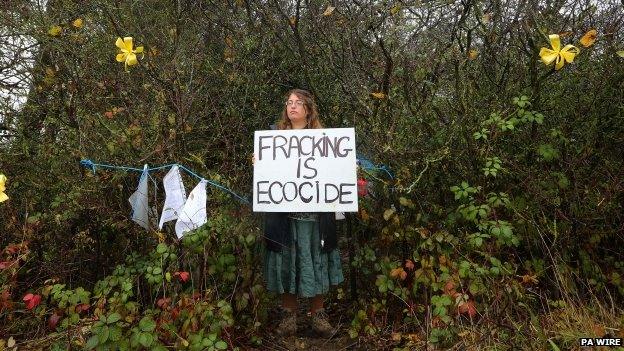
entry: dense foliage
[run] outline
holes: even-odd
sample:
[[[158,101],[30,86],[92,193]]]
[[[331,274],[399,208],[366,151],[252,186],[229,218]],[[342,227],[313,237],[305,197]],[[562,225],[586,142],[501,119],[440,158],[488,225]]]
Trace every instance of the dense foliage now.
[[[316,95],[322,121],[326,127],[356,127],[359,154],[392,171],[361,169],[371,188],[353,219],[353,235],[340,238],[348,282],[331,298],[349,311],[348,335],[358,344],[401,348],[431,347],[570,349],[580,336],[624,336],[624,219],[624,37],[622,4],[615,1],[404,1],[140,1],[14,0],[2,3],[0,37],[3,56],[0,72],[0,173],[6,175],[6,201],[0,203],[0,350],[9,340],[32,341],[36,347],[63,349],[71,345],[102,349],[219,349],[261,346],[273,298],[264,291],[261,274],[262,240],[258,216],[225,192],[209,190],[209,223],[178,241],[172,229],[147,232],[129,220],[128,196],[134,191],[139,173],[99,170],[94,173],[78,164],[82,160],[137,167],[178,162],[243,195],[249,195],[252,172],[249,157],[254,130],[266,129],[280,114],[286,90],[296,87],[309,89]],[[558,69],[540,61],[540,48],[551,48],[551,33],[580,49],[575,58]],[[116,38],[133,37],[138,63],[130,66],[116,60]],[[351,284],[358,296],[349,301]]]

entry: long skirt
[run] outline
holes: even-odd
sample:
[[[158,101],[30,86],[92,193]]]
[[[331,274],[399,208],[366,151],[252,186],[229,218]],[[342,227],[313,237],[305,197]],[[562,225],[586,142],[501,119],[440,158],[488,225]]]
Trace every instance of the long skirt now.
[[[344,281],[338,247],[327,254],[321,251],[319,224],[317,220],[289,218],[292,236],[292,248],[284,247],[280,253],[269,250],[263,245],[264,251],[264,275],[268,292],[287,293],[295,294],[301,297],[311,297],[329,292],[330,285],[337,285]]]

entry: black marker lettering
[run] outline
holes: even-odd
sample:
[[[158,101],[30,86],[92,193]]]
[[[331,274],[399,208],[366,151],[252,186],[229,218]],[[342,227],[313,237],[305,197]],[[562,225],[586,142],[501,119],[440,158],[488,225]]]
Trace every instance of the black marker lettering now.
[[[316,195],[317,203],[319,203],[320,194],[319,193],[319,181],[316,181]]]
[[[270,202],[265,200],[263,201],[260,200],[260,195],[263,194],[267,194],[270,192],[266,191],[261,191],[260,189],[260,185],[263,183],[269,183],[269,181],[261,181],[257,182],[257,201],[260,205],[260,203],[265,204],[270,204]]]
[[[340,194],[339,193],[339,188],[335,185],[330,183],[326,183],[328,184],[325,184],[325,203],[331,203],[335,201],[339,198]],[[329,186],[333,187],[335,189],[336,193],[336,197],[330,200],[329,198],[328,200],[328,188]]]
[[[336,143],[336,148],[338,152],[337,156],[340,157],[344,157],[348,156],[349,152],[353,150],[351,149],[344,149],[344,153],[340,153],[340,144],[343,139],[347,139],[347,141],[351,138],[344,136],[340,138],[339,138],[337,142]]]
[[[287,150],[283,147],[287,144],[287,140],[284,136],[278,135],[274,137],[273,142],[273,160],[277,159],[276,158],[276,151],[278,147],[282,149],[283,152],[285,157],[288,157],[286,151]],[[277,142],[276,142],[279,137],[284,142],[280,145],[277,145]]]
[[[305,156],[309,155],[313,153],[313,145],[314,139],[310,136],[306,135],[306,136],[301,137],[300,144],[300,154],[304,156]],[[311,144],[310,152],[306,153],[304,153],[303,148],[303,140],[306,139],[310,139],[310,146]]]
[[[315,152],[318,148],[319,153],[319,157],[324,157],[323,153],[322,146],[323,139],[322,138],[316,142],[313,143],[312,156],[315,156]],[[314,142],[314,139],[313,140]]]
[[[275,204],[278,204],[282,202],[283,200],[284,199],[280,199],[280,201],[276,201],[273,197],[271,188],[272,190],[273,185],[278,184],[282,187],[282,183],[280,182],[273,182],[269,187],[268,192],[270,200]]]
[[[270,146],[263,146],[262,141],[263,139],[267,138],[269,139],[273,137],[271,136],[260,136],[259,139],[259,147],[258,145],[259,153],[259,160],[262,160],[262,153],[263,149],[270,149]]]
[[[312,183],[308,182],[304,182],[299,185],[299,195],[301,199],[304,203],[308,203],[312,201],[313,196],[307,197],[307,198],[303,196],[302,189],[303,185],[308,185],[311,187],[313,187]]]
[[[288,202],[290,202],[296,199],[297,197],[297,185],[293,182],[286,182],[283,187],[282,190],[283,195],[283,199],[287,201]],[[288,199],[287,194],[286,186],[290,184],[292,184],[293,188],[293,195],[292,199]]]
[[[289,143],[288,153],[287,157],[291,157],[293,148],[299,155],[300,153],[300,145],[299,140],[297,136],[291,136]]]
[[[308,161],[313,161],[315,160],[314,157],[309,157],[304,163],[304,167],[307,169],[314,171],[314,175],[312,176],[304,176],[305,179],[311,179],[317,176],[318,173],[316,169],[308,165]]]
[[[340,186],[340,196],[339,203],[342,204],[349,204],[354,202],[352,201],[344,201],[342,197],[348,195],[352,193],[351,191],[345,191],[343,190],[343,186],[355,186],[355,184],[353,183],[341,183]]]

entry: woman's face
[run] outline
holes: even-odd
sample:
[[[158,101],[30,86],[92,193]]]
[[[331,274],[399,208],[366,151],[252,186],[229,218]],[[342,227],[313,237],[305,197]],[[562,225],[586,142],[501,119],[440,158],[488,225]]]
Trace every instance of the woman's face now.
[[[287,101],[286,110],[287,108],[287,114],[292,124],[293,123],[298,123],[306,120],[307,112],[303,100],[299,98],[296,94],[292,93],[289,97]]]

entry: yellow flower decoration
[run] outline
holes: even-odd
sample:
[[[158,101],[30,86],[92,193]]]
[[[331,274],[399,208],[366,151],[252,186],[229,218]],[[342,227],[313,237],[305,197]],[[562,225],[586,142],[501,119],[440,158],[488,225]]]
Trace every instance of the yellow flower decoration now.
[[[0,202],[3,202],[9,199],[9,197],[4,193],[5,189],[6,176],[4,174],[0,174]]]
[[[125,70],[129,66],[136,65],[138,62],[136,54],[139,53],[143,53],[143,46],[140,46],[133,50],[133,37],[125,37],[123,38],[118,38],[115,45],[120,49],[121,53],[117,54],[116,59],[119,62],[125,62]]]
[[[541,48],[539,54],[542,60],[546,65],[550,65],[554,60],[556,70],[561,69],[564,65],[565,62],[572,63],[576,55],[580,52],[578,48],[570,44],[569,44],[562,48],[561,47],[559,35],[555,34],[551,34],[549,37],[551,45],[553,49]]]

